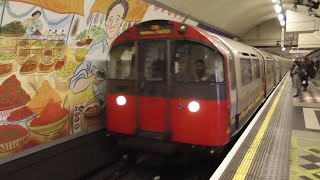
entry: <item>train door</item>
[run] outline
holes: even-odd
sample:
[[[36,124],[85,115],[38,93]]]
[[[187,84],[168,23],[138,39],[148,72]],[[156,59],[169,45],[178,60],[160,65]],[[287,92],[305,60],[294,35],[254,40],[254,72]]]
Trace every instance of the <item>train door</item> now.
[[[236,84],[236,77],[235,62],[234,58],[230,55],[228,53],[228,63],[229,77],[230,95],[230,101],[231,105],[230,110],[230,117],[231,119],[235,118],[235,117],[237,113],[237,105],[238,107],[237,100],[238,98]]]
[[[163,133],[168,131],[168,116],[167,81],[167,58],[168,54],[167,41],[165,40],[158,40],[154,41],[140,41],[138,44],[139,49],[138,52],[138,66],[139,72],[137,84],[138,84],[137,101],[137,132],[148,132]]]
[[[262,80],[264,93],[264,97],[268,96],[267,95],[267,78],[266,69],[265,65],[266,66],[265,62],[266,62],[265,58],[261,56],[262,58],[261,70],[262,74]]]

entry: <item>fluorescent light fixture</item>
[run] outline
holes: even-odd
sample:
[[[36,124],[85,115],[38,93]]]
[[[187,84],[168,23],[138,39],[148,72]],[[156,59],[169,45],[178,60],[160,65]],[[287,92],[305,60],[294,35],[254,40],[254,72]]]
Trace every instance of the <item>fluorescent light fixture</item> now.
[[[274,8],[277,14],[279,14],[282,10],[282,9],[281,5],[277,4],[276,5],[275,3]]]
[[[278,17],[279,21],[282,21],[284,19],[284,15],[281,13],[277,15],[279,16]]]
[[[284,20],[281,20],[280,22],[281,26],[285,26],[285,24],[286,24]]]

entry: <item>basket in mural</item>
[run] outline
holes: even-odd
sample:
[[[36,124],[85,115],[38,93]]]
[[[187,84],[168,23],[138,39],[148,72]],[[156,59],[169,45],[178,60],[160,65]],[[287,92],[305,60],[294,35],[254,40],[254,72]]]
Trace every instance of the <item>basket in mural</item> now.
[[[39,135],[46,136],[46,138],[51,138],[57,136],[59,132],[64,126],[69,116],[70,115],[66,115],[65,117],[57,121],[50,124],[39,126],[31,126],[30,124],[32,120],[29,120],[26,124],[27,128],[31,131]]]
[[[0,153],[4,153],[12,150],[23,144],[28,138],[30,134],[26,129],[21,126],[17,125],[2,125],[4,126],[0,126]]]
[[[0,145],[0,152],[3,153],[10,151],[23,144],[28,138],[30,134],[29,132],[28,134],[27,134],[24,136],[10,142],[5,143],[1,144]]]

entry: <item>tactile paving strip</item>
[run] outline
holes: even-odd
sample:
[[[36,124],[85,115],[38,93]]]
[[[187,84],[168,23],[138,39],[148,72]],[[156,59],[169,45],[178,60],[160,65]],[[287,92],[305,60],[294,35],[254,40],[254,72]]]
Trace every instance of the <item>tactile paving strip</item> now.
[[[248,161],[243,165],[248,167],[250,162],[251,164],[249,169],[246,173],[245,179],[288,179],[289,177],[290,149],[291,125],[290,121],[292,104],[291,89],[290,83],[286,83],[282,94],[265,132],[262,138],[258,149],[254,157],[249,157],[249,159],[243,159],[248,151],[252,150],[250,147],[260,128],[268,112],[281,88],[278,88],[277,91],[267,106],[239,149],[222,175],[220,179],[232,179],[237,171],[241,173],[241,167],[238,171],[239,165],[244,161]],[[284,81],[288,81],[287,77]]]

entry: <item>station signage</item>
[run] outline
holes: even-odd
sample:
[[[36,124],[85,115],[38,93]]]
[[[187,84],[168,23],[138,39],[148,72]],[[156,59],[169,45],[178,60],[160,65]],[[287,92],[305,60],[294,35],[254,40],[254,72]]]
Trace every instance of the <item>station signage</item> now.
[[[138,35],[144,36],[151,35],[155,35],[168,34],[172,34],[173,32],[173,26],[168,24],[156,25],[158,24],[155,24],[151,25],[138,27]]]

